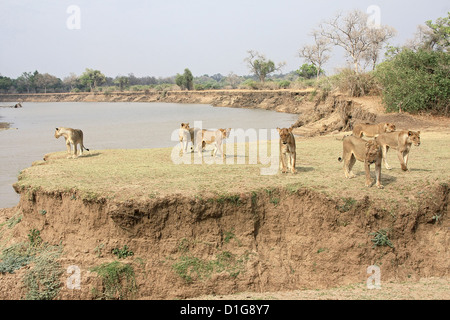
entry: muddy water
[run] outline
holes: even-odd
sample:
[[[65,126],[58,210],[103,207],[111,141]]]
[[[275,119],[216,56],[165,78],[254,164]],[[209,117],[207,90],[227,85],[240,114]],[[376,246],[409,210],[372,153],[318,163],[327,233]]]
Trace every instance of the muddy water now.
[[[251,128],[258,129],[269,129],[279,127],[288,127],[298,119],[296,115],[256,109],[218,108],[209,105],[158,103],[101,103],[95,102],[33,103],[23,103],[23,108],[0,108],[0,121],[10,123],[11,129],[0,131],[0,208],[11,207],[18,203],[19,197],[12,188],[12,184],[16,182],[20,170],[29,167],[33,161],[40,160],[47,153],[65,150],[64,138],[54,139],[54,132],[56,126],[69,127],[82,129],[84,133],[84,143],[87,148],[94,150],[172,147],[178,144],[174,136],[174,131],[178,129],[181,122],[201,123],[202,128],[222,128],[226,127],[246,130]]]

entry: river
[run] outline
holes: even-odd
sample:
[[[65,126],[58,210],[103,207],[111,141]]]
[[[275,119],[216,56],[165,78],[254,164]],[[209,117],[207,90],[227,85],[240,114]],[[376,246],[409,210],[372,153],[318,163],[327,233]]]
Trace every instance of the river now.
[[[0,108],[0,121],[10,123],[11,129],[0,131],[0,208],[13,207],[18,203],[19,197],[12,188],[20,171],[30,166],[34,160],[42,160],[44,155],[48,153],[66,150],[64,138],[55,139],[54,132],[56,127],[68,127],[82,129],[84,134],[84,145],[90,150],[113,149],[128,149],[172,147],[178,144],[174,134],[182,122],[190,122],[191,128],[195,122],[205,129],[215,128],[254,129],[272,129],[278,127],[290,127],[297,119],[299,115],[256,109],[214,107],[210,105],[198,104],[154,103],[51,102],[39,103],[24,102],[22,108]],[[2,105],[14,105],[15,102],[2,102]]]

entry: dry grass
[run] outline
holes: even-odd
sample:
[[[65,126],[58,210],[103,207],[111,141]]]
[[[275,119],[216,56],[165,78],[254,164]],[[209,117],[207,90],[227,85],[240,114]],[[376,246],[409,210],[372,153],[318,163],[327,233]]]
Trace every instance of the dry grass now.
[[[410,172],[402,172],[394,149],[388,153],[388,161],[393,170],[382,169],[382,182],[386,189],[380,190],[375,187],[365,188],[363,163],[358,162],[354,168],[356,178],[350,180],[344,179],[343,164],[337,161],[342,152],[342,135],[307,138],[297,138],[297,174],[288,174],[262,175],[260,169],[270,165],[248,163],[248,142],[245,155],[238,151],[234,157],[229,149],[225,164],[175,164],[171,159],[172,148],[128,150],[101,150],[86,152],[84,156],[77,159],[67,159],[64,152],[49,154],[47,161],[39,161],[19,175],[18,187],[42,188],[51,191],[55,190],[64,191],[74,190],[90,197],[104,197],[119,200],[131,199],[142,200],[173,194],[204,197],[208,195],[236,194],[274,187],[285,187],[292,191],[302,187],[313,188],[334,197],[361,199],[366,195],[373,199],[394,200],[412,200],[429,186],[441,183],[449,183],[450,151],[450,133],[440,133],[426,132],[421,135],[422,143],[420,147],[412,147],[409,163]],[[199,159],[197,153],[188,156],[193,163]],[[204,152],[204,159],[210,159],[210,148]],[[247,164],[227,164],[243,160]],[[220,156],[214,160],[220,162]]]

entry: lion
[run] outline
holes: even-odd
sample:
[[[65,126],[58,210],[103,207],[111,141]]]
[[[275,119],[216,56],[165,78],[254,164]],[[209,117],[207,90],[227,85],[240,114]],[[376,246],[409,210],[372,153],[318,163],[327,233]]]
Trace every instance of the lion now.
[[[181,147],[181,151],[182,153],[186,153],[188,144],[190,141],[192,143],[191,150],[192,153],[194,150],[194,141],[196,133],[201,129],[194,128],[190,128],[189,123],[181,123],[179,131],[179,139]],[[204,148],[206,144],[202,143],[202,148]]]
[[[214,157],[216,156],[218,149],[222,155],[222,159],[226,157],[223,151],[223,146],[222,144],[225,139],[229,137],[231,128],[226,129],[208,130],[206,129],[198,130],[196,139],[197,147],[198,154],[202,157],[202,151],[206,144],[214,144],[214,149],[212,153]]]
[[[353,131],[353,135],[357,137],[362,138],[363,134],[366,137],[375,137],[379,135],[379,134],[393,132],[397,129],[396,128],[395,124],[389,123],[369,124],[371,123],[359,123],[354,125]]]
[[[342,158],[338,158],[339,163],[340,162],[344,161],[344,169],[345,177],[349,179],[354,178],[355,174],[351,171],[356,161],[356,160],[364,162],[366,180],[365,187],[371,187],[373,183],[370,174],[370,165],[375,163],[375,168],[376,184],[377,188],[382,189],[384,188],[381,182],[381,169],[382,155],[381,146],[377,139],[368,141],[354,136],[346,136],[343,140],[343,154]]]
[[[387,162],[386,156],[389,149],[390,148],[397,150],[398,157],[400,161],[401,167],[403,171],[409,171],[407,166],[409,154],[412,144],[416,146],[420,146],[420,131],[408,131],[404,130],[399,132],[385,133],[378,136],[377,139],[381,145],[382,151],[382,156],[384,164],[387,170],[391,170],[392,169]]]
[[[83,140],[83,134],[82,130],[78,129],[67,128],[63,127],[59,127],[58,129],[57,127],[54,136],[58,139],[61,135],[65,138],[67,149],[68,154],[67,158],[76,158],[77,156],[77,146],[79,143],[80,147],[80,151],[79,155],[82,156],[83,154],[83,149],[87,150],[85,151],[89,151],[90,150],[85,147],[84,148]],[[71,154],[71,145],[73,145],[73,154]]]
[[[289,168],[292,173],[296,173],[295,165],[296,163],[296,144],[294,136],[292,133],[293,127],[288,128],[277,128],[280,136],[279,145],[280,157],[281,159],[280,164],[280,168],[282,171],[282,173],[287,173]],[[286,158],[288,158],[288,162]]]

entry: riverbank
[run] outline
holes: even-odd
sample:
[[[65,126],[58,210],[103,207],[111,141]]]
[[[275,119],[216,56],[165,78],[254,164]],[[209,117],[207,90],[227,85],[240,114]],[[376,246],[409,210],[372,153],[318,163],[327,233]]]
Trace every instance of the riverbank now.
[[[0,102],[9,102],[13,101],[30,102],[158,102],[181,103],[208,104],[219,107],[227,107],[260,108],[279,112],[294,113],[299,113],[304,108],[315,104],[315,99],[309,99],[312,90],[293,91],[291,90],[206,90],[204,91],[157,91],[135,92],[116,92],[74,93],[20,94],[0,94]]]
[[[242,292],[246,293],[283,292],[302,289],[325,289],[364,283],[368,279],[367,266],[380,266],[382,283],[413,281],[436,276],[448,284],[448,267],[447,256],[449,180],[442,172],[448,172],[448,162],[442,161],[429,165],[430,159],[448,159],[449,148],[438,148],[448,137],[448,133],[428,132],[423,135],[424,144],[411,150],[410,173],[401,172],[394,153],[387,154],[394,169],[381,175],[385,190],[364,187],[363,167],[355,165],[356,179],[344,180],[341,163],[335,160],[341,154],[342,143],[333,135],[297,139],[297,174],[261,175],[261,170],[272,164],[253,163],[246,149],[226,150],[227,158],[235,163],[203,163],[195,162],[196,154],[188,156],[194,161],[176,164],[173,149],[97,150],[77,159],[67,159],[64,152],[53,153],[22,171],[14,188],[21,195],[19,205],[15,208],[0,211],[3,246],[3,268],[19,268],[12,274],[6,273],[0,276],[0,298],[5,299],[21,299],[31,289],[21,280],[35,268],[31,265],[24,268],[6,263],[9,254],[18,254],[17,243],[24,245],[42,243],[63,248],[60,271],[74,265],[80,268],[81,290],[73,290],[65,286],[67,273],[60,273],[62,286],[55,297],[59,299],[80,299],[117,298],[120,294],[122,299],[186,299],[209,295],[224,295]],[[128,291],[117,290],[103,278],[99,268],[118,273],[118,279]],[[365,292],[359,285],[353,298]],[[204,158],[210,158],[210,152],[204,152]]]

